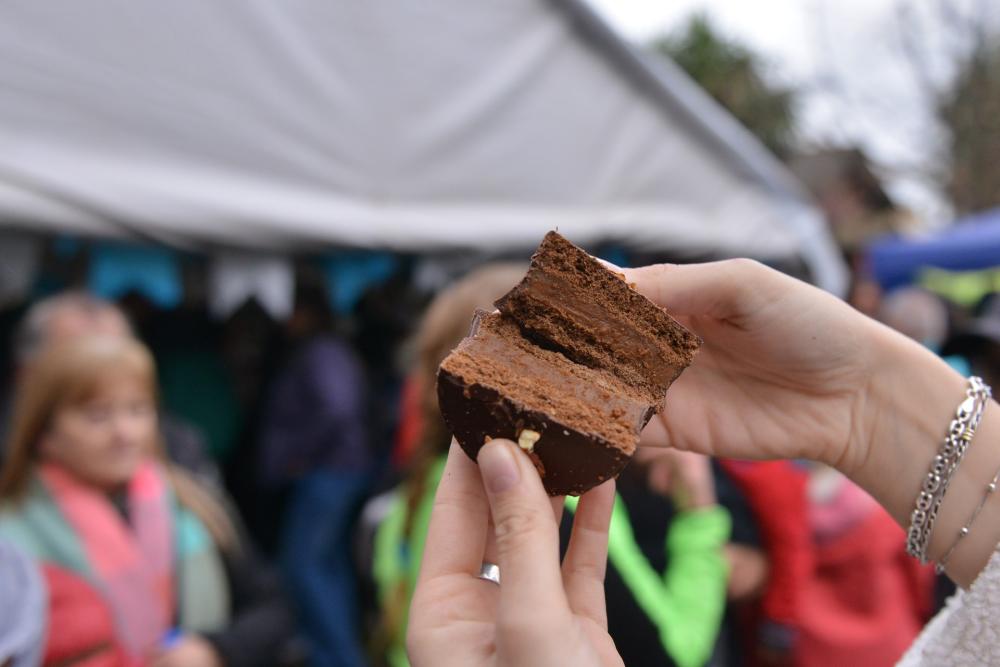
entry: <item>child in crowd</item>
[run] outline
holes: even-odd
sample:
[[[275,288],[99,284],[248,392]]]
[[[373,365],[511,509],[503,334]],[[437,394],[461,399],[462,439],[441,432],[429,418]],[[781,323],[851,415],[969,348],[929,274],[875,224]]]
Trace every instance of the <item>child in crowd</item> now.
[[[222,504],[192,476],[164,460],[157,424],[155,367],[148,349],[132,338],[115,335],[79,336],[45,348],[19,383],[4,466],[0,475],[0,535],[42,563],[60,569],[59,586],[50,591],[46,664],[65,664],[99,649],[110,659],[103,664],[203,667],[280,664],[279,655],[293,634],[292,619],[276,580],[257,563]],[[67,614],[64,605],[78,603],[86,596],[87,606],[112,619],[110,631],[95,647],[80,633],[80,646],[64,645],[81,627],[79,614]]]

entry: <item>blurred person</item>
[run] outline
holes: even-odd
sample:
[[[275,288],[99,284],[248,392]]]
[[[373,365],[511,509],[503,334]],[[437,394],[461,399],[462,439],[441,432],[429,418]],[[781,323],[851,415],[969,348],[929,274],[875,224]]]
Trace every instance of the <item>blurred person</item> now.
[[[13,389],[15,393],[22,378],[30,372],[35,361],[48,346],[87,335],[104,336],[133,337],[133,330],[123,311],[112,303],[82,291],[69,291],[45,298],[32,305],[23,316],[14,334],[14,355],[16,370]],[[159,422],[168,457],[213,485],[219,485],[221,481],[216,465],[207,457],[203,438],[196,427],[170,414],[161,414]],[[8,401],[5,406],[0,406],[0,435],[7,432],[9,412],[12,403]],[[3,444],[0,444],[0,462],[3,458]]]
[[[404,349],[406,341],[412,338],[413,330],[427,304],[427,299],[413,284],[413,262],[399,256],[399,267],[386,282],[373,286],[364,292],[355,307],[352,316],[355,329],[350,336],[365,366],[368,388],[368,403],[369,423],[373,425],[369,437],[378,460],[377,467],[380,471],[393,467],[389,459],[399,426],[398,421],[403,412],[400,404],[404,381],[404,366],[397,351]]]
[[[408,665],[404,647],[408,609],[420,564],[429,516],[451,437],[438,410],[436,387],[437,366],[467,334],[476,309],[492,309],[494,301],[514,286],[524,275],[524,264],[496,263],[475,270],[440,292],[427,309],[416,331],[413,342],[414,364],[406,382],[397,449],[406,474],[402,484],[384,497],[372,501],[368,507],[382,507],[381,513],[365,512],[371,517],[370,536],[361,542],[373,542],[372,575],[375,587],[377,614],[374,642],[375,663],[401,667]]]
[[[233,391],[221,400],[225,421],[233,420],[235,426],[229,446],[238,456],[229,456],[224,471],[227,487],[247,521],[253,538],[273,560],[278,558],[288,489],[264,485],[261,475],[262,450],[265,446],[265,423],[272,384],[284,360],[282,356],[289,347],[295,350],[293,341],[286,341],[282,327],[255,297],[250,297],[222,322],[219,348],[223,377]]]
[[[766,579],[767,563],[756,544],[755,529],[744,501],[735,494],[724,474],[706,456],[649,446],[650,434],[644,435],[645,443],[616,481],[616,494],[609,532],[609,557],[605,585],[609,632],[625,664],[632,666],[725,666],[741,664],[727,609],[727,599],[739,603],[758,595]],[[570,541],[577,498],[566,500],[571,512],[564,514],[560,531],[564,548]],[[728,488],[723,506],[717,482]],[[738,521],[730,521],[734,511]]]
[[[0,539],[0,667],[34,667],[40,663],[45,637],[46,611],[46,591],[41,573],[36,563],[19,548],[7,541]]]
[[[21,377],[28,373],[32,362],[49,342],[90,333],[94,334],[109,333],[113,335],[130,332],[125,316],[112,305],[86,293],[73,291],[63,293],[41,300],[30,306],[16,323],[12,336],[12,348],[11,352],[13,376],[6,379],[5,392],[0,407],[0,463],[4,457],[3,442],[8,431],[14,395]]]
[[[211,492],[179,467],[163,462],[157,427],[155,366],[148,350],[136,340],[116,334],[77,337],[47,346],[33,361],[30,372],[21,377],[6,459],[0,475],[0,534],[45,564],[65,569],[76,577],[67,596],[52,596],[49,636],[58,639],[80,630],[78,614],[67,613],[61,602],[83,609],[101,607],[81,594],[81,583],[91,588],[109,608],[114,622],[114,641],[122,647],[128,665],[149,664],[159,667],[259,666],[276,664],[292,633],[292,619],[275,579],[256,561],[226,511]]]
[[[877,318],[888,326],[918,342],[937,354],[942,354],[942,348],[949,336],[949,317],[948,310],[941,298],[923,289],[915,287],[905,287],[893,291],[883,298]],[[961,374],[968,375],[970,371],[968,360],[961,356],[950,353],[942,358]]]
[[[281,561],[311,646],[312,664],[321,667],[354,667],[365,664],[358,622],[357,575],[351,556],[351,540],[356,518],[370,485],[371,455],[364,407],[366,386],[363,368],[353,350],[333,332],[333,316],[325,291],[319,287],[298,286],[293,312],[286,325],[291,347],[287,365],[279,371],[271,387],[262,422],[259,466],[265,486],[291,486],[281,541]]]
[[[919,633],[932,612],[933,568],[908,557],[905,547],[905,533],[874,499],[839,472],[826,465],[808,464],[809,525],[813,549],[813,569],[800,594],[799,634],[795,649],[795,664],[804,667],[836,667],[843,665],[889,666],[895,664]]]
[[[977,315],[963,326],[945,345],[943,353],[959,355],[969,360],[972,372],[980,376],[988,383],[995,387],[1000,386],[1000,293],[994,293],[984,298],[977,308]]]
[[[813,555],[808,523],[808,503],[806,495],[807,473],[799,466],[789,461],[751,461],[739,459],[719,459],[720,465],[746,499],[759,532],[768,567],[767,578],[760,595],[740,607],[737,622],[743,663],[750,666],[775,667],[794,664],[795,652],[801,621],[801,597],[813,570]]]
[[[939,351],[948,334],[948,314],[945,306],[938,297],[920,288],[908,287],[895,290],[884,296],[878,312],[878,319],[895,330],[923,344],[934,352]]]
[[[126,667],[129,663],[116,637],[111,609],[95,588],[84,579],[65,568],[49,563],[40,564],[9,541],[0,540],[0,635],[0,666],[34,667],[38,665],[85,665],[89,667]]]
[[[68,665],[78,665],[88,667],[126,667],[131,664],[127,654],[118,638],[112,609],[95,586],[91,585],[84,577],[66,568],[44,562],[42,569],[48,591],[45,650],[42,665],[49,667]]]
[[[36,302],[24,315],[15,334],[15,357],[21,367],[28,367],[39,355],[48,344],[87,335],[125,336],[131,334],[131,328],[123,312],[111,303],[87,293],[74,291],[61,293]]]

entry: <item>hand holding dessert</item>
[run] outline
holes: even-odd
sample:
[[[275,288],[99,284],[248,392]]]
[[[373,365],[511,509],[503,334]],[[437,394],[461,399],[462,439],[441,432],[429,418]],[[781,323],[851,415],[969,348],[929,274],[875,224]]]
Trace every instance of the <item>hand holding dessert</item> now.
[[[668,435],[664,443],[679,449],[740,458],[806,458],[836,463],[860,456],[870,427],[865,406],[865,391],[876,369],[876,351],[870,342],[878,325],[829,294],[747,259],[692,265],[658,265],[622,271],[635,288],[665,309],[704,339],[694,364],[677,380],[659,420]]]
[[[480,448],[477,467],[453,442],[437,494],[426,543],[420,577],[411,605],[407,645],[413,667],[466,667],[482,665],[529,667],[606,667],[623,665],[607,630],[604,584],[609,523],[614,499],[614,481],[609,481],[582,495],[576,512],[572,536],[563,563],[559,563],[559,529],[546,493],[530,459],[513,442],[496,439]],[[501,586],[480,576],[491,516],[495,527],[497,563],[501,573]]]
[[[965,380],[927,349],[865,316],[829,294],[750,260],[733,260],[706,264],[653,266],[621,270],[641,293],[665,308],[704,340],[696,360],[674,384],[664,409],[657,417],[671,447],[707,454],[741,458],[804,458],[823,462],[842,471],[870,493],[905,527],[909,522],[915,498],[965,390]],[[934,560],[947,551],[1000,461],[1000,408],[990,400],[977,436],[980,446],[970,448],[966,462],[957,470],[927,553]],[[968,585],[985,564],[1000,535],[1000,510],[993,503],[982,511],[997,515],[986,519],[949,562],[948,572],[959,584]]]
[[[965,391],[965,380],[926,349],[860,314],[832,296],[754,262],[739,260],[707,264],[622,269],[626,281],[704,340],[691,367],[680,376],[651,428],[662,428],[667,446],[705,454],[747,458],[809,458],[835,466],[867,490],[906,526],[917,495]],[[414,665],[621,665],[605,626],[603,580],[613,485],[603,484],[581,498],[569,553],[560,570],[557,527],[531,458],[523,453],[540,441],[536,438],[520,449],[511,442],[481,438],[478,431],[463,444],[472,452],[478,449],[479,470],[453,445],[432,518],[422,570],[410,615],[409,647]],[[969,585],[1000,541],[1000,503],[983,501],[983,490],[1000,464],[1000,407],[989,398],[976,404],[982,420],[962,467],[956,467],[926,553],[938,559],[963,531],[968,535],[951,557],[946,572],[961,585]],[[456,399],[452,414],[462,418],[478,408],[507,427],[531,412],[522,404],[500,403],[491,398],[467,405]],[[491,511],[495,525],[502,586],[479,578]],[[622,395],[643,384],[650,368],[624,377],[601,365],[621,381]],[[584,441],[596,452],[616,442],[605,436]],[[569,367],[562,375],[584,385],[591,377]],[[580,473],[574,461],[559,459],[563,474]],[[629,429],[622,429],[622,445],[614,448],[628,456]],[[566,489],[586,489],[590,483],[585,475]],[[500,369],[494,377],[479,377],[475,382],[506,381]],[[971,535],[967,529],[969,516],[981,516]],[[539,392],[530,398],[542,406],[548,395]],[[604,468],[614,474],[621,467],[617,459]]]

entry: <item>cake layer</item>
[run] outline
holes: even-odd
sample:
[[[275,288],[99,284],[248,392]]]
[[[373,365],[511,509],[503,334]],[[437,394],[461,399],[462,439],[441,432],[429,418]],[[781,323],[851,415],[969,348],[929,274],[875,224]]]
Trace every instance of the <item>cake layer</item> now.
[[[654,412],[650,405],[616,378],[574,363],[559,353],[534,346],[520,336],[518,326],[496,313],[479,313],[471,334],[440,366],[438,378],[438,399],[445,422],[465,451],[474,459],[487,438],[506,438],[516,442],[526,430],[538,435],[530,453],[550,494],[576,494],[618,473],[633,454],[638,434]]]
[[[521,336],[517,325],[499,314],[479,311],[474,321],[471,334],[442,363],[440,370],[448,373],[467,386],[476,385],[497,391],[527,410],[543,412],[561,423],[573,424],[574,430],[596,437],[631,454],[635,446],[635,436],[646,424],[652,413],[649,405],[640,394],[613,376],[572,362],[560,353],[535,346]],[[508,434],[490,434],[494,437],[512,437]]]
[[[669,386],[691,361],[701,341],[661,309],[629,287],[624,281],[587,254],[554,232],[549,232],[534,255],[525,279],[495,304],[504,315],[517,322],[525,336],[541,346],[559,351],[580,364],[603,369],[643,392],[650,402],[660,405]]]

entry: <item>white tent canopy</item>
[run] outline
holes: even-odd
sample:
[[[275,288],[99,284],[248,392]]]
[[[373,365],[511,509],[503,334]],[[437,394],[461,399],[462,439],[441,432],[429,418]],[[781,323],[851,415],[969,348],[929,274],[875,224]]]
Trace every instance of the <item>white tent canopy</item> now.
[[[817,212],[779,162],[673,66],[644,62],[577,0],[372,0],[368,1],[156,0],[7,0],[0,16],[0,224],[10,227],[144,238],[168,243],[311,250],[329,244],[409,250],[530,247],[553,226],[577,242],[616,238],[654,249],[773,259],[803,258],[821,284],[837,292],[844,284],[844,269]]]

